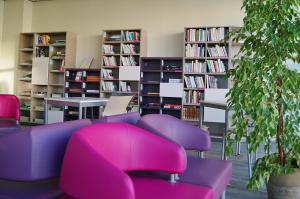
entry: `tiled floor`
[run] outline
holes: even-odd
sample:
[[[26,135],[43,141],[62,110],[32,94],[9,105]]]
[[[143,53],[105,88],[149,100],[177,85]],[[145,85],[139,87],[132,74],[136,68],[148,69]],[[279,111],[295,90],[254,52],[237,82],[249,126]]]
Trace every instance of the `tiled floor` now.
[[[263,189],[259,191],[255,191],[249,192],[246,188],[247,182],[249,178],[248,177],[248,171],[247,160],[246,147],[243,143],[242,148],[241,155],[228,158],[233,161],[233,176],[231,181],[231,185],[227,188],[226,197],[226,199],[267,199],[267,194],[265,189]],[[212,149],[212,151],[205,153],[206,157],[220,158],[221,150],[221,143],[219,142],[213,142]]]

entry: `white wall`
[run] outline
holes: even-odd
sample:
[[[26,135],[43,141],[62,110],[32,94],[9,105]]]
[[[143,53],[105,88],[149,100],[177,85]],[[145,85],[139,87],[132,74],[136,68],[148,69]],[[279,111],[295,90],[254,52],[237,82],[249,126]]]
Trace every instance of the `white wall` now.
[[[1,2],[3,6],[3,10],[0,9],[3,21],[2,29],[3,27],[2,36],[2,40],[0,48],[0,93],[14,93],[15,89],[14,87],[15,71],[17,64],[18,60],[19,44],[19,33],[25,31],[31,31],[32,17],[32,3],[27,0],[12,0],[4,1],[4,6],[2,0]]]
[[[4,16],[3,18],[4,14],[4,0],[0,0],[0,52],[1,50],[2,39],[3,25],[3,20]],[[1,55],[1,51],[0,53]]]
[[[100,35],[103,29],[142,28],[147,32],[148,38],[148,56],[182,56],[183,52],[183,27],[192,26],[209,25],[213,26],[220,25],[231,25],[242,26],[243,13],[240,9],[243,0],[63,0],[45,1],[32,3],[27,0],[5,0],[3,13],[3,0],[0,0],[0,33],[1,31],[1,17],[3,14],[3,23],[2,44],[0,41],[0,93],[14,93],[14,71],[17,64],[18,54],[19,33],[24,31],[28,32],[35,31],[71,31],[77,34],[77,65],[85,56],[94,56],[96,59],[96,64],[99,65],[100,51]]]
[[[182,56],[183,42],[183,29],[188,26],[211,25],[233,25],[240,26],[242,22],[243,13],[240,9],[243,0],[61,0],[57,1],[45,1],[34,4],[33,13],[33,31],[63,31],[67,30],[77,33],[78,37],[77,56],[77,65],[84,56],[92,55],[96,58],[99,65],[100,49],[100,35],[103,29],[140,28],[144,29],[147,33],[148,37],[148,56]]]

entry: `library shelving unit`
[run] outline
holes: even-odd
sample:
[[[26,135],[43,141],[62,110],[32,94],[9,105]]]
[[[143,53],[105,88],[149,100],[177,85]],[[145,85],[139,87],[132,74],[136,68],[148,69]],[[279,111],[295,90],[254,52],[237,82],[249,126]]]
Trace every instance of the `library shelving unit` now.
[[[225,38],[228,33],[237,29],[238,27],[227,26],[211,27],[189,27],[184,29],[184,47],[183,70],[183,91],[184,89],[182,104],[183,108],[182,113],[182,119],[199,125],[200,100],[203,100],[205,96],[205,90],[214,88],[217,93],[219,89],[230,89],[231,81],[226,79],[225,76],[227,70],[233,67],[233,56],[235,53],[235,45],[231,39],[227,40]]]
[[[168,114],[176,117],[181,119],[182,103],[182,89],[183,91],[182,82],[182,65],[183,61],[182,57],[143,57],[141,60],[141,77],[140,84],[141,82],[140,97],[140,111],[141,115],[152,114]]]
[[[76,44],[76,35],[70,32],[35,32],[33,33],[20,33],[20,44],[19,61],[16,72],[17,76],[16,80],[17,92],[21,102],[21,122],[25,122],[35,124],[44,124],[44,97],[63,97],[64,89],[64,69],[70,67],[74,66],[75,62]]]
[[[141,56],[146,56],[146,35],[144,31],[140,29],[123,29],[121,30],[107,30],[103,31],[102,39],[101,58],[101,84],[100,89],[101,97],[109,97],[112,93],[116,92],[117,93],[132,94],[136,96],[133,101],[133,105],[138,109],[138,97],[140,85],[140,68]]]
[[[71,68],[67,68],[65,72],[65,97],[100,97],[100,80],[101,72],[100,68],[98,69]],[[79,112],[78,107],[65,107],[64,114],[64,121],[75,120],[79,119],[78,118]],[[99,116],[99,109],[92,108],[94,109],[90,109],[86,110],[86,117],[90,118],[95,117],[93,118],[98,118]]]
[[[65,97],[100,97],[100,82],[101,72],[100,68],[98,69],[71,68],[67,68],[65,71]],[[78,107],[65,107],[64,114],[64,121],[75,120],[73,119],[78,119],[79,112]],[[94,108],[87,110],[87,114],[86,116],[90,118],[92,117],[97,118],[99,117],[99,107],[98,109]]]

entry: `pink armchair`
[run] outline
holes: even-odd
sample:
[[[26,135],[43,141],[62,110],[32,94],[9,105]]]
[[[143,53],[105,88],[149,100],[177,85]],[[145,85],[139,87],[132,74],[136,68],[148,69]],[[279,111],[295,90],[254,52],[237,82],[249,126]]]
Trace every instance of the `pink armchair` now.
[[[61,187],[64,192],[71,197],[79,199],[109,198],[110,199],[164,199],[168,198],[181,199],[213,199],[212,189],[200,186],[182,183],[172,183],[164,179],[142,176],[133,174],[132,171],[162,171],[170,174],[183,173],[186,167],[186,155],[182,147],[167,140],[132,125],[123,123],[105,123],[103,124],[97,124],[82,128],[73,135],[68,144],[63,163],[61,174]]]
[[[18,124],[20,120],[20,115],[19,102],[18,98],[14,95],[6,94],[0,94],[0,134],[4,132],[8,132],[9,131],[18,128]]]

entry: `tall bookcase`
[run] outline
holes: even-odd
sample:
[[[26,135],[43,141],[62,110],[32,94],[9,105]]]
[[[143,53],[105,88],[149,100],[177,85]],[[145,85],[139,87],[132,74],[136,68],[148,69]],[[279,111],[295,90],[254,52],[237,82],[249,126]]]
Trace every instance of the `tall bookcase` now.
[[[181,57],[143,57],[141,60],[141,83],[140,98],[140,111],[141,115],[152,114],[168,114],[176,117],[181,119],[182,97],[182,61],[183,61]]]
[[[101,70],[99,69],[93,69],[73,68],[67,68],[65,72],[65,97],[94,97],[99,98],[100,96],[100,82]],[[78,119],[79,112],[78,107],[65,107],[64,114],[64,121],[75,120],[73,119]],[[93,116],[94,118],[98,118],[99,116],[99,108],[95,108],[91,109],[87,109],[87,117],[90,118]]]
[[[226,79],[225,76],[227,70],[233,67],[233,57],[236,52],[236,45],[230,40],[225,40],[226,35],[231,31],[235,31],[238,27],[225,26],[221,27],[206,27],[188,27],[184,29],[184,39],[183,46],[184,44],[183,75],[183,82],[184,91],[182,103],[183,108],[182,115],[182,119],[188,121],[195,123],[199,123],[200,100],[204,99],[206,89],[215,89],[215,92],[218,92],[218,89],[226,89],[231,87],[231,81]]]
[[[138,107],[138,99],[140,84],[140,68],[141,56],[146,56],[146,35],[144,31],[140,29],[124,29],[120,30],[107,30],[103,31],[102,37],[101,60],[101,84],[100,89],[101,97],[109,97],[113,92],[129,94],[132,94],[136,96],[133,101],[134,106]]]
[[[44,97],[62,97],[64,92],[64,69],[75,65],[76,43],[76,37],[74,33],[68,32],[35,32],[33,33],[20,33],[20,44],[19,61],[16,73],[16,83],[17,95],[19,96],[21,104],[21,122],[40,124],[44,124]]]

